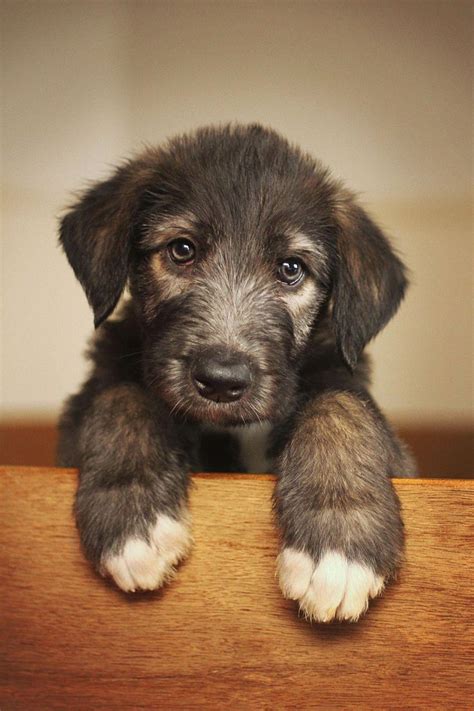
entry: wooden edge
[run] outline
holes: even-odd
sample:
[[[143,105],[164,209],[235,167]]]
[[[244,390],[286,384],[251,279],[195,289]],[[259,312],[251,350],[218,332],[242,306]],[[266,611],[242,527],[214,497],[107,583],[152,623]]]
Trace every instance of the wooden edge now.
[[[393,478],[392,481],[398,489],[407,486],[434,487],[439,488],[459,488],[461,484],[463,488],[474,488],[474,480],[464,479],[412,478]],[[39,476],[51,473],[73,476],[77,475],[78,470],[74,468],[46,467],[18,466],[14,465],[10,466],[0,465],[0,474],[9,474],[14,473],[15,475],[30,474],[34,472]],[[277,475],[266,473],[259,474],[253,473],[249,474],[243,473],[210,473],[200,472],[192,475],[192,479],[205,479],[255,481],[269,481],[273,482],[277,480]]]

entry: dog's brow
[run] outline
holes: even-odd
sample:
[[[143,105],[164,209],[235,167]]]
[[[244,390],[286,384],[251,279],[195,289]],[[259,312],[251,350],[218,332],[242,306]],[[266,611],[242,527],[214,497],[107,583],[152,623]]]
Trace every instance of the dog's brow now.
[[[290,249],[296,252],[311,252],[315,251],[315,247],[314,243],[310,238],[310,237],[303,233],[298,231],[299,232],[291,232],[285,233],[286,240]]]
[[[189,219],[181,217],[175,217],[150,225],[149,229],[142,239],[142,246],[146,248],[156,248],[171,239],[181,236],[191,235],[193,232],[193,222]]]
[[[288,254],[305,256],[314,261],[321,263],[326,261],[326,255],[323,249],[315,240],[304,233],[299,231],[287,233],[285,236],[287,242]]]

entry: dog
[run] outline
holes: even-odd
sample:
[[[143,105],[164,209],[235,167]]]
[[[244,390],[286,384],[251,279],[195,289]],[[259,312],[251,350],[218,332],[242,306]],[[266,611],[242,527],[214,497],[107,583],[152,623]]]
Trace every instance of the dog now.
[[[256,124],[200,128],[121,164],[110,178],[89,188],[60,221],[60,242],[93,310],[96,332],[89,354],[94,368],[81,390],[67,401],[60,420],[59,465],[80,468],[75,515],[84,553],[103,576],[110,576],[123,591],[159,589],[190,550],[192,539],[187,503],[190,471],[244,471],[249,455],[241,445],[255,432],[264,446],[268,469],[277,473],[274,507],[283,542],[277,562],[279,584],[285,597],[297,600],[302,613],[312,621],[357,620],[400,567],[403,556],[404,532],[399,503],[390,478],[415,474],[414,463],[369,394],[369,363],[363,349],[396,312],[407,287],[406,269],[384,235],[352,195],[324,166],[271,130]],[[110,320],[127,286],[130,294]]]

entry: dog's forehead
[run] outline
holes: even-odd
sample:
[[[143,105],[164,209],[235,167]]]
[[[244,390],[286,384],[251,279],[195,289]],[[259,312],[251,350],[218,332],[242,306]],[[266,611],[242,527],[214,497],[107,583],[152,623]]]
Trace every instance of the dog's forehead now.
[[[324,235],[328,220],[329,207],[307,197],[293,185],[286,187],[282,181],[272,180],[267,175],[265,181],[254,183],[224,180],[218,183],[206,176],[194,179],[193,184],[189,184],[186,193],[172,201],[163,212],[159,206],[149,214],[147,224],[153,227],[153,232],[171,237],[185,234],[194,235],[206,235],[215,242],[223,242],[231,239],[246,240],[262,246],[290,243],[296,245],[304,250],[311,249],[311,241]]]
[[[251,231],[256,229],[282,233],[303,228],[310,217],[313,221],[319,212],[325,220],[332,192],[331,181],[325,168],[272,131],[254,125],[198,131],[195,135],[176,139],[161,156],[156,185],[152,191],[160,194],[165,202],[168,214],[181,214],[186,211],[194,215],[197,220],[204,224],[214,223],[228,232]]]
[[[161,157],[155,176],[156,182],[148,193],[158,196],[146,220],[145,241],[159,242],[187,234],[234,251],[238,248],[244,261],[253,254],[278,250],[282,256],[293,253],[305,254],[325,250],[332,240],[332,206],[334,191],[328,172],[317,162],[289,144],[275,133],[257,126],[199,131],[195,136],[178,138]]]

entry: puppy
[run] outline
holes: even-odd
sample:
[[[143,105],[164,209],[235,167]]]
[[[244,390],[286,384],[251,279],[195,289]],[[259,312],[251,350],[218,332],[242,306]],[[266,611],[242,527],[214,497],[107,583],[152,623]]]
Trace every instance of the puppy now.
[[[111,576],[124,592],[160,588],[191,548],[192,539],[186,503],[190,471],[244,471],[247,454],[241,446],[249,437],[248,425],[266,428],[268,465],[279,475],[273,503],[283,539],[277,569],[283,595],[297,601],[306,617],[318,621],[357,620],[401,564],[404,531],[399,503],[389,477],[415,474],[412,461],[368,393],[369,369],[363,349],[396,312],[407,286],[405,270],[388,241],[351,195],[325,168],[272,131],[258,125],[205,128],[150,149],[118,168],[111,178],[90,188],[61,221],[60,242],[93,310],[97,332],[89,354],[94,368],[81,390],[67,401],[60,423],[59,464],[81,470],[74,512],[85,553],[102,574]],[[127,284],[131,295],[114,320],[109,320]]]

